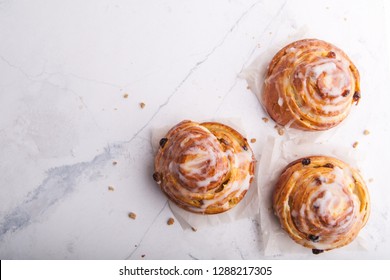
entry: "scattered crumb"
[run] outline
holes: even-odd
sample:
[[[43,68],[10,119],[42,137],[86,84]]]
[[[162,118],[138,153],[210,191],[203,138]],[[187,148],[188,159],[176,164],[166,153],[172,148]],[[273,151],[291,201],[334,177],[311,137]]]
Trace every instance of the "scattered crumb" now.
[[[257,48],[261,48],[261,44],[259,42],[257,45]]]
[[[347,21],[347,18],[346,17],[342,18],[345,20],[343,21]]]
[[[114,108],[115,111],[119,110],[117,109],[119,108]]]
[[[194,227],[191,227],[192,231],[195,232],[198,230]]]
[[[246,88],[248,90],[250,90],[249,84]]]
[[[173,218],[169,218],[167,222],[168,225],[170,225],[174,224],[175,220]]]
[[[139,103],[140,108],[142,109],[147,105],[143,102]]]
[[[275,124],[275,129],[277,129],[277,131],[280,136],[284,135],[285,132],[283,127],[276,125]]]
[[[136,214],[134,212],[130,212],[128,215],[128,217],[134,220],[136,219]]]
[[[369,178],[368,181],[370,183],[371,183],[375,180],[373,178]]]
[[[269,32],[269,35],[272,35],[272,32]]]
[[[250,141],[251,143],[255,143],[256,142],[256,138],[252,138]]]
[[[117,161],[113,161],[112,163],[114,166],[117,165]]]
[[[144,258],[145,256],[145,254],[142,254],[141,257]]]
[[[134,247],[138,247],[137,243],[136,245],[135,243]]]
[[[123,98],[126,98],[124,99],[128,98],[129,95],[126,93],[123,95]]]
[[[114,191],[115,190],[113,186],[108,186],[108,190],[110,191]]]
[[[363,135],[369,135],[370,133],[370,131],[366,129],[366,130],[363,131]]]
[[[328,10],[331,8],[328,6],[325,8]]]
[[[357,141],[355,141],[352,146],[354,148],[356,148],[358,146],[359,142]]]
[[[266,117],[263,117],[262,120],[266,123],[270,120]]]

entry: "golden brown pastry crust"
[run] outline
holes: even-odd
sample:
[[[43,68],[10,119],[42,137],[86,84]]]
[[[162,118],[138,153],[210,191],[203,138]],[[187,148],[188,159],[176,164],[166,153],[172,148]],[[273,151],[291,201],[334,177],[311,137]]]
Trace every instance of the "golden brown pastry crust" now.
[[[245,138],[235,130],[223,124],[214,122],[198,123],[190,121],[183,121],[169,130],[166,136],[160,140],[160,146],[155,159],[155,172],[153,176],[164,193],[174,202],[183,209],[196,213],[205,214],[216,214],[229,210],[243,199],[253,179],[255,161],[253,153]]]
[[[316,39],[305,39],[288,44],[274,56],[268,67],[268,71],[265,78],[262,102],[271,118],[281,125],[286,125],[303,130],[326,130],[335,126],[345,119],[348,114],[353,103],[357,104],[360,98],[360,83],[359,72],[352,62],[344,52],[332,44]]]
[[[291,162],[282,173],[276,185],[273,200],[274,211],[280,222],[282,227],[296,243],[313,249],[313,254],[345,246],[355,239],[362,227],[366,224],[370,211],[369,193],[363,180],[357,171],[338,159],[322,156],[312,156]]]

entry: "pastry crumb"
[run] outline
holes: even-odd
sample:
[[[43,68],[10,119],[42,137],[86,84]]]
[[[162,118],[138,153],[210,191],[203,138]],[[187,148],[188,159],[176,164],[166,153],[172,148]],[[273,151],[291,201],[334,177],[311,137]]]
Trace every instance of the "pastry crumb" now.
[[[368,181],[370,183],[371,183],[375,180],[373,178],[369,178]]]
[[[108,190],[110,191],[114,191],[115,190],[113,186],[109,185],[111,186],[108,186]]]
[[[112,165],[116,166],[114,165],[117,165],[117,161],[113,161],[112,164]]]
[[[246,88],[248,90],[250,90],[249,84]]]
[[[276,124],[274,128],[277,130],[277,131],[280,136],[284,135],[285,132],[283,127],[277,125]]]
[[[250,141],[251,143],[255,143],[256,142],[256,138],[252,138]]]
[[[194,227],[191,227],[192,231],[195,232],[198,230]]]
[[[169,218],[167,222],[167,225],[171,225],[174,224],[175,220],[173,218]]]
[[[142,254],[141,257],[143,258],[147,255],[144,254]]]
[[[359,143],[358,141],[355,141],[352,146],[353,148],[357,148],[357,147]]]
[[[140,102],[139,105],[142,110],[146,105],[144,102]]]
[[[133,212],[130,212],[128,215],[128,217],[134,220],[135,220],[137,215]]]
[[[262,120],[266,123],[270,120],[266,117],[263,117]]]
[[[366,129],[363,131],[363,135],[369,135],[370,133],[370,131]]]
[[[114,108],[115,111],[119,110],[117,109],[119,108]]]
[[[123,93],[123,98],[126,98],[124,99],[128,98],[129,95],[126,93],[124,95]]]

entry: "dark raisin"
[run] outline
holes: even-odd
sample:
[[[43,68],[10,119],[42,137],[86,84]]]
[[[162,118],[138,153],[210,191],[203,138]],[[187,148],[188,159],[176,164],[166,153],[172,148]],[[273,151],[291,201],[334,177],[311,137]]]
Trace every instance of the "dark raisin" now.
[[[156,173],[153,173],[153,178],[157,183],[161,182],[161,177],[159,173],[158,172],[154,172]]]
[[[244,144],[243,149],[246,151],[248,151],[248,147],[245,145]]]
[[[345,97],[349,95],[350,91],[351,90],[345,90],[342,94],[343,97]]]
[[[327,57],[330,58],[336,58],[336,56],[335,52],[331,51],[329,53],[328,51]]]
[[[332,168],[334,168],[334,165],[330,163],[325,164],[323,167]]]
[[[224,189],[224,185],[222,183],[222,186],[221,184],[215,192],[216,193],[220,192]]]
[[[305,158],[302,160],[302,164],[305,165],[309,165],[311,162],[310,158]]]
[[[167,138],[162,138],[159,143],[160,147],[163,148],[168,140]]]
[[[317,255],[318,254],[325,252],[323,251],[325,250],[317,249],[312,249],[312,253]]]
[[[361,96],[360,92],[356,91],[353,96],[353,99],[356,103],[357,105],[359,101],[360,100]]]
[[[321,179],[317,177],[315,180],[317,186],[320,186],[322,183]]]
[[[318,242],[319,240],[319,236],[311,235],[311,234],[307,237],[313,242]]]

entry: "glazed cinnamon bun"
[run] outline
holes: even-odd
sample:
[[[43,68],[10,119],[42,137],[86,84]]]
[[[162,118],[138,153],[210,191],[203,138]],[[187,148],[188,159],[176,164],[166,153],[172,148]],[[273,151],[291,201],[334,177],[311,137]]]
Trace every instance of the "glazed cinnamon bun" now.
[[[253,153],[245,138],[237,131],[226,125],[214,122],[198,123],[190,121],[183,121],[170,129],[164,138],[160,139],[160,145],[155,160],[155,171],[153,177],[168,198],[182,208],[195,213],[204,214],[215,214],[227,211],[239,203],[244,197],[253,179],[255,161]]]
[[[295,242],[311,249],[316,254],[347,245],[354,240],[367,221],[370,211],[370,204],[368,191],[360,174],[354,169],[345,163],[335,158],[322,156],[313,156],[297,160],[289,164],[282,173],[276,185],[273,200],[273,209],[280,222],[282,227]]]
[[[344,52],[332,44],[316,39],[305,39],[288,44],[274,56],[269,65],[265,80],[263,93],[261,99],[266,110],[272,119],[280,125],[286,125],[303,130],[326,130],[337,125],[347,117],[353,103],[359,104],[360,96],[360,82],[359,73],[356,67]]]

